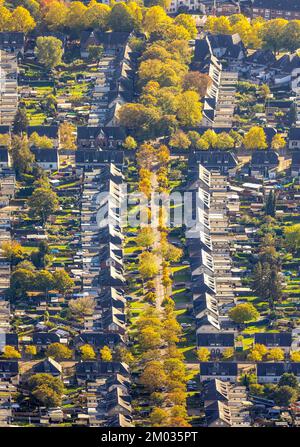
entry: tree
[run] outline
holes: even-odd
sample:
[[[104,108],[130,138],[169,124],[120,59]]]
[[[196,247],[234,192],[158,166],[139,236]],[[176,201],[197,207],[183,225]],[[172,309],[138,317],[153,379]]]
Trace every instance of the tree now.
[[[108,346],[104,346],[100,351],[100,354],[102,361],[107,362],[113,361],[112,360],[112,355],[111,350]]]
[[[160,427],[167,426],[169,421],[169,415],[166,409],[165,409],[154,407],[151,412],[149,416],[151,426],[156,427]]]
[[[188,137],[183,131],[179,130],[174,134],[173,134],[170,140],[170,146],[179,149],[187,149],[190,147],[191,143],[191,142]]]
[[[166,382],[167,377],[162,363],[158,360],[148,361],[140,377],[140,381],[143,386],[150,392],[158,391],[163,388]]]
[[[175,17],[174,22],[176,25],[180,25],[184,27],[189,33],[190,37],[190,39],[195,39],[197,35],[197,31],[195,19],[191,15],[185,14],[179,14],[179,15]]]
[[[181,125],[189,127],[195,126],[199,124],[201,120],[202,116],[202,111],[201,113],[202,106],[200,102],[198,93],[194,91],[185,91],[178,97],[177,102],[177,118]]]
[[[15,347],[8,345],[6,345],[3,352],[2,357],[8,359],[19,359],[21,358],[21,354],[19,352]]]
[[[36,346],[32,345],[26,345],[25,348],[25,353],[30,356],[32,357],[36,355],[37,354],[37,350]]]
[[[267,84],[263,84],[261,85],[260,86],[258,92],[261,97],[265,100],[270,96],[271,92],[269,86]]]
[[[71,359],[73,354],[71,349],[70,349],[66,346],[62,344],[57,342],[58,343],[53,343],[48,346],[46,353],[47,356],[50,357],[54,358],[56,360]]]
[[[62,44],[61,40],[51,36],[41,37],[41,36],[37,38],[35,52],[39,62],[43,65],[48,69],[52,69],[61,63],[63,52]]]
[[[10,289],[11,293],[13,297],[22,297],[25,293],[26,291],[34,288],[35,284],[36,275],[35,274],[32,270],[24,268],[16,268],[18,269],[14,270],[11,276]]]
[[[254,126],[247,132],[244,138],[244,145],[246,149],[251,150],[261,149],[265,149],[267,148],[267,144],[266,137],[264,130],[262,128],[258,126]]]
[[[265,213],[270,216],[275,217],[276,213],[276,196],[273,190],[272,189],[269,193],[265,206]]]
[[[282,39],[283,41],[283,46],[287,51],[294,52],[300,48],[300,24],[299,20],[291,20],[284,26]]]
[[[285,386],[280,386],[275,389],[273,393],[273,398],[276,404],[282,406],[287,407],[292,403],[296,401],[298,397],[298,391],[290,386],[284,385]]]
[[[234,148],[235,144],[234,140],[229,134],[225,132],[221,132],[221,133],[217,135],[217,141],[216,145],[218,149],[225,150],[231,149]]]
[[[234,348],[227,348],[223,351],[222,355],[223,359],[228,360],[233,358],[234,356]]]
[[[148,252],[143,252],[139,257],[139,264],[138,268],[141,275],[144,279],[152,278],[153,277],[158,274],[159,270],[159,262],[158,258],[155,254]]]
[[[212,83],[211,79],[207,74],[201,73],[197,71],[191,71],[186,74],[185,75],[183,79],[183,89],[185,90],[196,91],[200,97],[200,99],[204,97],[207,91],[208,87],[210,87]]]
[[[60,270],[56,270],[53,274],[54,282],[54,286],[59,292],[64,294],[71,291],[74,287],[75,285],[74,281],[64,269],[58,269]]]
[[[210,357],[210,352],[207,348],[203,347],[200,347],[197,351],[197,356],[200,362],[205,362],[209,361]]]
[[[11,18],[12,30],[14,31],[27,33],[31,31],[35,28],[36,24],[35,21],[28,10],[21,6],[17,6],[12,12]]]
[[[159,111],[152,107],[147,107],[142,104],[134,103],[125,104],[120,108],[118,116],[120,125],[132,130],[133,132],[142,133],[146,136],[151,136],[154,130],[154,128],[160,117]]]
[[[203,139],[206,140],[209,146],[209,148],[217,148],[218,144],[218,137],[215,131],[211,129],[206,130],[202,136]]]
[[[58,209],[59,203],[58,197],[56,193],[49,188],[42,187],[34,190],[33,194],[31,196],[28,200],[28,205],[30,209],[30,214],[34,217],[40,219],[43,224],[46,222],[50,215],[54,213]]]
[[[7,259],[8,259],[11,264],[16,264],[22,260],[23,260],[25,255],[25,251],[21,244],[18,242],[14,240],[8,240],[3,242],[2,241],[1,247],[2,255]]]
[[[73,125],[71,123],[67,122],[62,122],[59,128],[60,145],[62,149],[67,149],[72,150],[76,149],[76,144],[75,129]]]
[[[136,159],[138,167],[143,168],[150,170],[154,162],[156,153],[154,147],[151,145],[146,143],[142,145],[141,145],[136,154]]]
[[[140,229],[138,234],[136,238],[136,242],[137,246],[146,247],[144,248],[149,248],[154,245],[155,239],[155,234],[153,228],[149,226],[147,226]]]
[[[300,362],[300,351],[291,351],[290,356],[291,361],[294,362]]]
[[[232,320],[238,324],[244,323],[250,321],[255,321],[259,318],[259,314],[255,307],[251,304],[250,303],[246,303],[244,304],[239,304],[233,308],[229,311],[229,315]]]
[[[52,149],[53,147],[53,141],[49,138],[45,136],[39,136],[37,132],[33,132],[30,136],[29,141],[30,148],[32,146],[39,148],[48,149]]]
[[[54,377],[50,374],[42,373],[38,373],[40,374],[35,374],[30,377],[27,383],[30,394],[32,398],[40,404],[44,405],[47,407],[55,407],[61,404],[61,399],[64,392],[64,386],[62,381],[58,378]]]
[[[288,386],[297,390],[299,389],[299,385],[297,377],[292,373],[284,373],[281,377],[278,384],[280,386]]]
[[[35,160],[34,156],[30,150],[28,145],[28,141],[26,137],[17,136],[13,136],[12,143],[11,154],[12,158],[13,166],[16,172],[17,176],[20,176],[21,174],[30,172],[33,164]]]
[[[300,247],[300,224],[294,224],[296,225],[286,226],[284,227],[285,243],[289,250],[293,253],[297,253]]]
[[[264,25],[263,30],[262,36],[263,48],[271,50],[275,55],[284,47],[284,31],[285,27],[288,22],[286,20],[278,18],[280,19],[276,19],[270,20]]]
[[[95,302],[93,298],[89,297],[80,297],[82,298],[72,299],[68,303],[70,311],[75,318],[81,319],[86,316],[92,315],[95,307]]]
[[[65,24],[68,28],[76,33],[77,33],[82,30],[85,26],[85,16],[87,9],[87,8],[82,2],[78,1],[74,1],[68,5],[68,12],[66,16]]]
[[[161,346],[162,342],[160,332],[161,331],[156,329],[158,328],[153,328],[149,326],[143,328],[139,331],[138,338],[139,344],[141,348],[141,350],[145,351],[158,348]]]
[[[105,4],[100,4],[95,1],[91,1],[89,4],[84,16],[84,21],[87,28],[106,30],[107,29],[110,12],[110,7]]]
[[[273,138],[271,144],[271,148],[275,150],[278,150],[282,149],[286,146],[286,142],[284,138],[283,138],[281,134],[277,133]]]
[[[263,357],[267,354],[268,350],[265,345],[261,344],[255,344],[254,348],[252,349],[248,355],[248,359],[256,362],[261,361],[262,361]]]
[[[80,350],[82,360],[86,361],[89,360],[93,360],[97,357],[96,356],[95,352],[92,346],[88,344],[85,344],[79,348]]]
[[[272,348],[268,351],[267,355],[267,359],[269,360],[278,361],[283,361],[284,359],[284,351],[280,348]]]
[[[52,31],[62,30],[64,26],[68,12],[67,4],[58,0],[52,0],[51,2],[47,2],[45,6],[44,21],[47,25],[48,28]]]
[[[135,139],[131,136],[129,136],[124,140],[123,147],[128,150],[135,150],[137,147],[137,143]]]
[[[20,106],[18,109],[14,118],[13,127],[13,133],[17,135],[21,135],[23,133],[27,131],[27,127],[29,126],[29,121],[27,117],[26,109],[24,106]]]
[[[113,31],[124,32],[131,32],[134,27],[134,20],[131,14],[130,10],[126,4],[122,2],[114,4],[111,10],[108,21],[109,26]]]
[[[161,244],[161,252],[165,260],[169,262],[179,262],[183,254],[183,250],[170,243],[167,241],[163,241]]]
[[[103,55],[104,49],[102,45],[92,45],[88,46],[88,57],[91,62],[93,62],[98,63],[101,59]]]
[[[1,3],[0,6],[0,30],[1,32],[9,30],[8,29],[9,25],[11,22],[11,14],[10,10],[3,6],[3,3]]]

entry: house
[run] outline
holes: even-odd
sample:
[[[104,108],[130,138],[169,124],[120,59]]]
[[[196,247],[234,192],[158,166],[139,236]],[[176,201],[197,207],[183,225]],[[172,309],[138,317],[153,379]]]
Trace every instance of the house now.
[[[122,146],[123,141],[126,137],[126,132],[124,128],[118,127],[112,127],[82,126],[77,126],[77,144],[79,148],[83,150],[86,148],[88,149],[99,148],[103,149],[108,148],[116,148]]]
[[[131,416],[130,415],[126,415],[119,413],[118,413],[114,415],[107,420],[107,426],[110,427],[134,427],[133,421]]]
[[[0,147],[0,169],[7,169],[11,167],[11,159],[10,154],[7,147]]]
[[[132,411],[131,400],[129,394],[125,393],[123,389],[119,387],[115,387],[105,395],[106,401],[106,410],[109,417],[111,417],[117,414],[131,415]]]
[[[291,373],[295,375],[300,382],[300,362],[258,362],[257,365],[257,377],[258,383],[278,383],[281,377],[285,373]]]
[[[292,107],[294,103],[292,100],[268,100],[266,106],[266,117],[269,122],[275,122],[281,119],[285,122],[289,122],[290,118],[290,114]]]
[[[195,51],[194,60],[204,58],[210,53],[218,59],[222,59],[233,60],[237,61],[242,60],[246,57],[246,49],[238,33],[232,35],[222,34],[208,34],[204,39],[196,40],[195,45]]]
[[[279,18],[283,18],[287,20],[295,20],[300,19],[300,5],[298,1],[292,0],[252,0],[251,10],[251,14],[253,18],[262,17],[267,20]]]
[[[78,348],[83,345],[88,344],[99,350],[105,346],[108,346],[112,348],[116,346],[121,342],[122,342],[122,338],[119,334],[115,333],[88,332],[84,332],[74,337],[74,347]]]
[[[237,382],[238,370],[238,364],[235,362],[200,362],[200,377],[201,381],[204,381],[214,379],[220,379],[226,381],[233,382]]]
[[[291,127],[289,131],[288,138],[288,145],[289,149],[293,150],[294,149],[300,149],[300,127]]]
[[[33,133],[37,133],[40,137],[46,137],[51,140],[55,148],[59,146],[59,127],[56,125],[38,125],[36,126],[28,126],[27,129],[27,134],[29,138]]]
[[[129,377],[129,370],[128,366],[124,363],[120,362],[113,362],[91,361],[81,361],[76,364],[75,368],[76,372],[76,376],[78,383],[84,383],[88,381],[94,381],[97,379],[102,378],[109,377],[114,374],[118,373],[125,377]]]
[[[0,382],[9,380],[16,385],[19,381],[19,366],[18,361],[14,361],[0,360]]]
[[[300,176],[300,152],[298,151],[292,153],[291,171],[291,176],[294,177]]]
[[[221,332],[213,333],[197,332],[197,344],[198,348],[200,347],[204,347],[210,350],[212,356],[216,356],[216,357],[221,355],[223,351],[229,348],[234,348],[234,333]]]
[[[189,170],[194,170],[199,164],[203,165],[206,169],[210,171],[214,170],[218,171],[222,174],[229,174],[234,172],[236,168],[238,163],[236,157],[232,152],[226,151],[217,151],[219,150],[212,151],[208,150],[208,151],[199,150],[191,153],[189,157],[188,164]]]
[[[267,332],[263,333],[255,333],[254,336],[254,340],[255,344],[260,344],[264,345],[268,348],[278,347],[282,349],[286,352],[289,352],[291,348],[292,340],[292,333],[290,332]]]
[[[32,344],[35,345],[38,351],[47,349],[48,346],[53,343],[60,343],[61,341],[60,337],[54,332],[34,332],[32,335]]]
[[[279,165],[279,159],[278,155],[275,151],[271,150],[257,150],[252,153],[250,164],[250,176],[257,178],[271,179],[276,177],[276,171]]]
[[[0,50],[2,50],[10,52],[18,52],[23,53],[24,51],[25,40],[25,36],[23,32],[0,32]]]
[[[34,147],[31,147],[30,151],[34,154],[36,163],[42,168],[49,171],[57,171],[59,168],[59,154],[58,149],[42,149]]]
[[[102,150],[104,151],[90,150],[84,150],[78,149],[75,155],[76,167],[77,169],[84,168],[88,169],[93,168],[104,166],[110,163],[114,163],[116,166],[123,167],[124,163],[124,154],[122,151]]]
[[[245,62],[250,65],[254,67],[260,68],[264,68],[269,67],[276,63],[277,60],[274,54],[271,50],[263,50],[259,49],[254,52],[250,55],[248,55]]]
[[[80,45],[81,57],[86,58],[89,56],[88,47],[95,45],[102,45],[107,53],[115,54],[122,50],[132,34],[128,32],[103,32],[98,30],[88,31],[82,31]]]
[[[56,361],[53,358],[49,357],[38,363],[33,366],[32,371],[35,374],[41,373],[45,373],[50,374],[55,377],[61,377],[62,373],[62,366]]]
[[[10,333],[0,332],[0,352],[3,352],[5,346],[12,346],[17,349],[19,344],[18,334],[14,333]]]

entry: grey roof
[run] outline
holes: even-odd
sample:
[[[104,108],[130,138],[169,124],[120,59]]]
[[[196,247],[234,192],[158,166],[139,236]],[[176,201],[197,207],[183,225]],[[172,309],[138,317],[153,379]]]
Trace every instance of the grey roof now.
[[[289,140],[300,140],[300,127],[291,127],[289,131],[289,132],[288,136]]]
[[[219,151],[215,150],[211,151],[210,150],[206,151],[200,151],[196,151],[191,153],[188,160],[189,166],[194,168],[198,164],[202,165],[209,170],[210,169],[222,169],[225,167],[229,169],[236,167],[238,163],[233,153],[228,151]]]
[[[204,375],[227,376],[237,376],[238,372],[238,366],[236,362],[201,362],[200,365],[200,375]]]
[[[120,127],[101,127],[93,126],[95,127],[89,126],[78,126],[77,129],[77,139],[80,140],[82,139],[87,140],[93,140],[97,138],[102,131],[103,136],[110,140],[122,140],[126,137],[126,133],[124,128]]]
[[[98,348],[101,348],[108,345],[113,344],[114,346],[121,342],[122,340],[121,336],[118,334],[112,333],[90,332],[85,332],[78,335],[74,338],[74,345],[76,346],[83,343],[85,344],[89,344]]]
[[[23,32],[0,32],[0,48],[14,47],[15,48],[22,48],[24,45],[25,40],[25,36]]]
[[[38,125],[40,126],[28,126],[27,128],[27,132],[28,136],[33,135],[31,134],[35,132],[40,136],[45,136],[52,139],[57,139],[59,134],[59,130],[58,126],[54,125],[47,126],[43,125]]]
[[[295,166],[300,166],[300,151],[296,151],[292,152],[292,167]]]
[[[34,345],[47,345],[58,342],[60,341],[60,337],[54,332],[34,332],[32,335],[32,341]]]
[[[75,156],[76,164],[103,164],[114,163],[117,165],[122,165],[123,167],[124,161],[124,153],[121,151],[110,151],[88,150],[77,150]]]
[[[19,368],[18,361],[14,361],[0,360],[0,376],[2,372],[3,373],[18,374],[19,370]]]
[[[10,126],[6,125],[0,125],[0,135],[10,134]]]
[[[0,147],[0,162],[6,162],[7,164],[8,160],[8,149],[5,147]]]
[[[251,162],[252,167],[255,166],[263,167],[264,166],[278,166],[279,162],[278,154],[274,151],[268,150],[257,150],[252,153]]]
[[[219,332],[221,333],[198,333],[197,336],[197,345],[200,347],[216,347],[214,348],[223,347],[233,347],[234,345],[234,333],[225,333]]]
[[[259,65],[268,65],[273,64],[276,62],[276,58],[271,50],[258,50],[248,56],[246,60],[251,63]]]
[[[126,44],[131,34],[130,32],[104,32],[97,30],[92,31],[83,31],[81,35],[81,48],[84,49],[86,48],[91,40],[97,45],[102,45],[105,47],[107,46],[111,47],[113,46],[118,47]]]
[[[255,336],[255,343],[262,344],[268,346],[278,346],[287,347],[291,346],[292,340],[292,336],[291,332],[280,332],[276,333],[256,333]]]
[[[128,366],[124,363],[118,362],[112,362],[90,361],[85,361],[83,362],[78,362],[76,365],[76,373],[77,377],[84,378],[90,375],[97,377],[110,376],[115,373],[119,373],[128,378],[129,372]]]
[[[258,362],[257,365],[257,376],[265,376],[263,377],[270,376],[281,376],[285,373],[292,373],[297,376],[300,376],[300,362]]]
[[[34,373],[46,373],[50,374],[57,375],[61,374],[62,370],[61,366],[58,362],[51,358],[47,358],[42,361],[34,365],[32,369],[33,369]]]
[[[57,149],[42,149],[34,147],[29,148],[34,155],[37,163],[39,162],[43,163],[44,162],[49,163],[54,162],[52,163],[57,163],[58,159],[58,153]]]
[[[252,8],[266,9],[284,11],[293,11],[297,12],[298,10],[300,13],[300,5],[298,1],[294,0],[252,0],[253,2]]]

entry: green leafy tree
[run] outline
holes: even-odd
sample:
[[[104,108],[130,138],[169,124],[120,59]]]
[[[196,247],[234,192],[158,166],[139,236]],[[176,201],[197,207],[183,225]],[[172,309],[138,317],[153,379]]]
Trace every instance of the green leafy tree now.
[[[61,40],[51,36],[41,37],[41,36],[37,38],[35,52],[39,62],[47,68],[52,69],[61,63],[63,52],[62,44]]]
[[[239,324],[244,323],[250,321],[257,321],[259,317],[259,313],[253,305],[249,303],[244,303],[246,304],[239,304],[230,310],[229,313],[230,318],[235,322]]]
[[[33,195],[28,199],[28,204],[30,211],[30,215],[36,218],[40,219],[43,224],[46,222],[50,215],[54,213],[58,209],[59,201],[56,193],[49,188],[42,187],[34,190]]]

